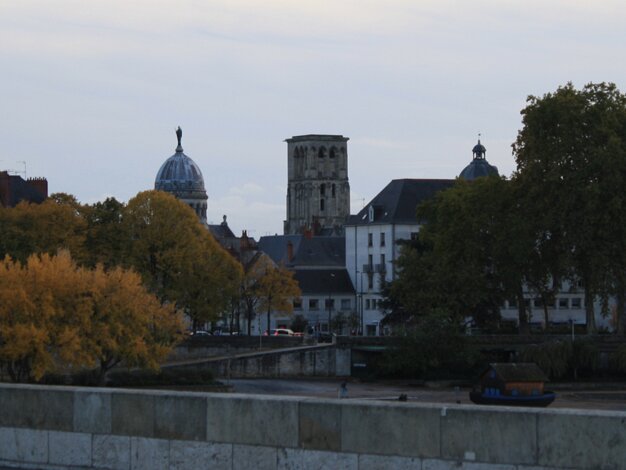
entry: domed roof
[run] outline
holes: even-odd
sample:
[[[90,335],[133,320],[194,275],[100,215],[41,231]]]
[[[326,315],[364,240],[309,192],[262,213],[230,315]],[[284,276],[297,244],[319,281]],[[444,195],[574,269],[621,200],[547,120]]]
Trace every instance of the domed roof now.
[[[489,164],[485,158],[486,148],[481,144],[479,139],[477,144],[472,148],[473,157],[473,161],[463,169],[458,177],[470,181],[480,177],[495,175],[499,175],[497,167]]]
[[[201,192],[206,200],[206,194],[202,172],[196,163],[189,157],[183,153],[183,149],[181,145],[182,131],[179,126],[177,130],[178,144],[175,154],[168,158],[161,166],[157,174],[155,182],[155,189],[170,192],[177,195],[182,192],[187,193]]]

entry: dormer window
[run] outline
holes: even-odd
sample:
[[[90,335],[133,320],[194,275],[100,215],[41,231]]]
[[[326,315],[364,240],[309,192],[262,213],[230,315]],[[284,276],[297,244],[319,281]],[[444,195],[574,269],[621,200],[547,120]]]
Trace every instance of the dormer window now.
[[[369,206],[368,213],[369,222],[373,222],[374,220],[374,210],[373,206]]]

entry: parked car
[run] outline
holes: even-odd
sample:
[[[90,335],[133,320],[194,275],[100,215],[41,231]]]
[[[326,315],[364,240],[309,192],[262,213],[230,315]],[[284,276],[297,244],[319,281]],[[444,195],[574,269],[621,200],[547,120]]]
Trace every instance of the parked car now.
[[[190,335],[190,336],[197,337],[201,337],[212,336],[210,332],[203,330],[197,330],[195,332],[191,332]]]
[[[276,329],[270,329],[268,333],[267,329],[264,334],[264,336],[294,336],[294,332],[290,329],[283,328],[280,328]]]

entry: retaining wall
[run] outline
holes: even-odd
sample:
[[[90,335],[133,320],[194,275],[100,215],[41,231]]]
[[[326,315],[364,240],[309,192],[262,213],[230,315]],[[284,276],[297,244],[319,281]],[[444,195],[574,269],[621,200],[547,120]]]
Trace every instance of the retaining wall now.
[[[453,470],[626,469],[626,412],[614,412],[535,409],[341,400],[329,400],[263,396],[14,385],[0,385],[0,465],[42,469],[75,468],[149,469],[327,469],[371,470],[376,469]]]
[[[229,357],[208,358],[204,360],[196,360],[188,362],[165,364],[162,368],[181,370],[210,370],[217,377],[239,378],[282,377],[320,377],[349,376],[351,351],[347,348],[337,348],[332,344],[316,346],[307,346],[296,348],[257,352],[236,355]]]

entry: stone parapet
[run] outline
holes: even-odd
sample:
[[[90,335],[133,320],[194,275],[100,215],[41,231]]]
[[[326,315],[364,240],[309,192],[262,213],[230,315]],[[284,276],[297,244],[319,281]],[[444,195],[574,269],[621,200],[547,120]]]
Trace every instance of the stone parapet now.
[[[80,468],[143,469],[187,469],[204,468],[229,469],[340,469],[489,470],[626,469],[626,412],[619,412],[493,407],[285,397],[249,395],[61,387],[0,384],[0,466],[37,469]]]

